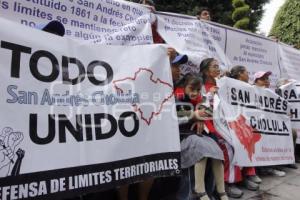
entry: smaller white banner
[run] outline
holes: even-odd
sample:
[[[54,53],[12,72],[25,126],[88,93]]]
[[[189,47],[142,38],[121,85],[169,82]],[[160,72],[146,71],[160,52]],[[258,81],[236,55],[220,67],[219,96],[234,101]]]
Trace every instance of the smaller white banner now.
[[[220,134],[224,135],[224,138],[231,136],[231,140],[228,142],[234,147],[234,163],[239,166],[260,166],[286,164],[293,163],[294,161],[294,148],[292,138],[290,117],[288,115],[289,109],[288,102],[270,90],[256,87],[240,81],[225,77],[218,81],[220,104],[220,108],[223,110],[227,125],[225,126],[229,132],[224,129],[220,129]],[[214,123],[219,123],[216,119]]]
[[[297,133],[297,139],[296,141],[299,145],[300,143],[300,82],[294,82],[281,86],[279,92],[278,90],[279,95],[280,95],[290,103],[290,115],[291,119],[292,127]]]
[[[165,41],[179,52],[183,54],[187,54],[189,58],[189,62],[182,67],[182,73],[185,74],[191,72],[199,72],[199,66],[202,60],[206,58],[212,57],[218,60],[222,69],[227,69],[228,63],[224,54],[226,33],[224,28],[218,27],[193,18],[184,18],[180,16],[172,16],[164,14],[157,14],[158,31]]]

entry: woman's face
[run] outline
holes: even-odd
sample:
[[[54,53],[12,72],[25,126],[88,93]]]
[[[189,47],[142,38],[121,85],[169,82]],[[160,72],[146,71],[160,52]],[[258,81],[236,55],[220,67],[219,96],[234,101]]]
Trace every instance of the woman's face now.
[[[181,73],[179,65],[173,64],[171,67],[172,77],[174,82],[175,82],[179,81],[180,77],[180,73]]]
[[[197,98],[200,94],[201,89],[201,85],[199,83],[199,86],[196,86],[189,84],[185,87],[185,91],[184,91],[187,96],[189,96],[190,100],[191,98],[192,100]]]
[[[241,81],[248,83],[249,81],[249,72],[245,69],[244,71],[239,74],[239,78],[237,78]]]
[[[255,85],[259,87],[269,88],[270,87],[270,83],[269,76],[267,75],[264,76],[258,79],[256,79]]]
[[[219,77],[221,72],[219,66],[218,61],[214,60],[209,64],[208,68],[205,73],[208,79],[209,78],[214,78],[212,79]]]

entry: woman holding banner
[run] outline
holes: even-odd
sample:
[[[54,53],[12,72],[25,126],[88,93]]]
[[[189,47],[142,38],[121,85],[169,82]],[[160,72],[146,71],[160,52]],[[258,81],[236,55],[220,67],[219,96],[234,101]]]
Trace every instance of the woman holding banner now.
[[[202,97],[200,94],[202,80],[195,75],[188,74],[183,79],[183,84],[175,89],[175,95],[177,103],[176,105],[177,109],[177,114],[179,118],[179,126],[181,142],[181,167],[184,169],[191,169],[194,165],[194,171],[195,183],[194,192],[192,196],[201,200],[209,200],[208,194],[206,193],[205,186],[205,171],[208,159],[211,159],[212,163],[212,169],[216,183],[217,192],[221,200],[227,200],[228,198],[225,192],[224,179],[224,170],[222,162],[223,158],[223,154],[217,143],[212,138],[208,136],[205,130],[203,129],[206,119],[211,116],[211,112],[202,105]],[[182,182],[176,199],[186,199],[186,192],[182,192],[182,187],[185,187]]]
[[[204,135],[203,124],[203,119],[209,115],[204,109],[195,109],[201,102],[200,87],[201,89],[201,79],[194,75],[189,74],[180,80],[180,64],[184,64],[188,61],[188,57],[185,55],[178,55],[172,59],[169,52],[171,60],[171,69],[175,90],[176,105],[179,124],[181,143],[181,166],[183,170],[183,174],[180,180],[179,187],[176,196],[176,200],[185,200],[190,199],[191,193],[191,182],[190,171],[194,166],[194,171],[195,185],[193,195],[191,195],[199,200],[209,200],[209,198],[205,188],[205,170],[207,162],[207,158],[212,158],[212,170],[216,180],[217,191],[221,200],[229,200],[225,192],[224,179],[224,172],[222,163],[223,155],[221,150],[213,139]]]
[[[247,189],[251,190],[255,190],[254,191],[259,189],[259,185],[262,181],[256,174],[255,168],[253,167],[244,167],[241,171],[241,168],[237,166],[234,166],[234,168],[236,168],[233,173],[235,172],[236,182],[242,181],[242,175],[244,175],[245,176],[244,183]],[[227,73],[228,77],[242,81],[248,83],[249,81],[249,73],[246,67],[237,65],[231,68],[230,72]]]
[[[259,71],[254,74],[254,85],[261,88],[268,88],[270,87],[270,83],[269,76],[273,73],[270,71]],[[284,177],[286,174],[285,172],[279,169],[277,169],[273,167],[259,167],[258,170],[260,174],[266,174],[280,177]]]
[[[209,132],[217,137],[217,141],[223,152],[225,161],[224,164],[224,168],[225,172],[224,177],[226,183],[227,183],[226,187],[226,191],[229,197],[239,198],[244,194],[240,189],[236,187],[235,183],[236,183],[242,180],[241,171],[238,166],[233,166],[231,163],[233,156],[233,150],[229,143],[225,141],[221,134],[219,134],[216,130],[212,119],[210,122],[210,126],[207,126]],[[203,93],[206,97],[209,106],[213,107],[213,98],[214,94],[216,94],[218,89],[216,84],[216,80],[220,75],[221,72],[219,68],[218,61],[213,58],[207,58],[202,61],[200,65],[200,74],[202,77],[204,82]],[[249,78],[246,69],[241,68],[242,69],[233,70],[232,73],[233,76],[244,81],[248,81]],[[257,190],[259,185],[247,179],[246,184],[247,188],[253,190]],[[246,171],[246,174],[255,177],[255,170],[251,169]]]

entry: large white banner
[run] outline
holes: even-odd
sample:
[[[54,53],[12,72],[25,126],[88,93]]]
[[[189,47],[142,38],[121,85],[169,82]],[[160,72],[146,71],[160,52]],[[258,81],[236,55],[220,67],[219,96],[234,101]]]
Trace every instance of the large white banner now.
[[[280,78],[280,70],[278,61],[277,48],[277,43],[271,40],[264,38],[255,36],[250,34],[246,34],[239,31],[227,29],[227,40],[226,55],[233,65],[241,65],[246,67],[250,73],[250,82],[253,83],[253,76],[256,72],[261,71],[271,71],[272,75],[270,76],[271,88],[275,88],[277,80]]]
[[[26,198],[57,199],[64,195],[76,195],[116,186],[120,183],[129,183],[147,176],[167,175],[171,173],[178,172],[180,148],[177,118],[169,113],[175,113],[172,81],[169,63],[165,47],[158,45],[136,46],[129,47],[117,46],[87,45],[80,44],[73,40],[57,36],[29,28],[0,18],[0,33],[1,42],[0,55],[1,96],[0,101],[1,112],[0,119],[0,179],[1,199],[21,199]]]
[[[138,4],[128,2],[121,0],[25,0],[0,0],[0,17],[6,18],[25,25],[33,27],[39,26],[53,20],[58,20],[66,27],[66,37],[97,43],[106,44],[134,45],[139,44],[149,44],[153,43],[150,19],[150,10]]]
[[[280,64],[282,75],[282,77],[293,79],[300,81],[300,51],[287,45],[280,43],[279,45],[278,43],[279,51]]]
[[[281,86],[279,91],[278,92],[280,95],[290,103],[290,113],[292,125],[292,128],[296,130],[297,132],[297,139],[296,141],[299,145],[300,143],[300,82],[294,82]]]
[[[224,52],[225,47],[226,39],[225,29],[206,23],[195,18],[185,18],[181,16],[172,15],[172,16],[165,13],[156,14],[157,18],[157,22],[158,26],[157,29],[159,33],[167,43],[173,47],[179,52],[183,54],[187,54],[189,58],[188,64],[182,67],[183,74],[191,72],[199,72],[199,65],[203,59],[211,57],[216,58],[219,62],[221,68],[225,70],[229,65],[226,59]]]
[[[234,147],[234,164],[241,166],[260,166],[286,164],[293,163],[294,161],[294,148],[292,139],[290,119],[288,115],[289,109],[288,102],[270,90],[256,87],[240,81],[225,77],[217,82],[219,89],[218,95],[220,99],[219,104],[220,110],[224,111],[223,118],[228,123],[216,125],[216,129],[220,126],[225,128],[219,129],[221,134],[226,138],[231,137],[228,142]],[[223,120],[215,120],[215,123],[219,123]]]
[[[165,41],[181,53],[189,55],[189,63],[183,66],[183,73],[194,72],[199,72],[199,64],[204,58],[213,57],[219,61],[221,69],[227,70],[236,65],[242,65],[246,67],[250,73],[250,81],[253,81],[253,76],[256,71],[272,71],[271,80],[271,87],[275,89],[276,81],[280,76],[280,70],[278,60],[277,42],[258,36],[226,27],[223,27],[213,23],[204,22],[191,17],[190,18],[178,15],[173,15],[169,13],[157,13],[158,31]]]

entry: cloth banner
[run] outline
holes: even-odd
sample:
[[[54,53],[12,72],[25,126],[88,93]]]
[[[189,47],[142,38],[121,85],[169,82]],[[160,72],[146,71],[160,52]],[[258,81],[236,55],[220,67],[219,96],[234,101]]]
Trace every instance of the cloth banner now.
[[[166,48],[159,45],[135,46],[125,47],[121,46],[85,45],[76,41],[23,26],[1,18],[0,27],[6,27],[0,30],[1,45],[0,52],[0,74],[2,83],[0,87],[1,94],[0,101],[1,112],[0,121],[0,199],[24,199],[28,198],[47,199],[59,199],[68,195],[73,196],[115,187],[120,184],[130,183],[152,176],[170,175],[178,173],[179,168],[180,146],[178,126],[169,61]]]
[[[220,97],[219,105],[214,105],[215,107],[219,107],[220,111],[224,112],[223,116],[226,120],[227,124],[218,124],[220,120],[214,120],[215,125],[220,134],[224,136],[225,139],[231,136],[231,140],[227,141],[234,147],[234,164],[241,166],[261,166],[287,164],[294,162],[294,147],[292,139],[290,118],[288,117],[289,107],[288,102],[268,89],[264,89],[236,80],[225,77],[218,80],[217,84],[219,88],[218,96]],[[225,128],[219,129],[220,126]]]
[[[204,22],[192,17],[186,18],[181,16],[168,13],[159,13],[159,11],[156,15],[157,19],[157,30],[166,42],[168,44],[173,47],[179,52],[183,54],[187,54],[189,58],[189,62],[185,65],[182,66],[182,70],[183,74],[191,72],[199,73],[199,66],[201,62],[204,58],[213,57],[217,59],[220,63],[221,68],[225,70],[229,65],[229,64],[224,53],[226,37],[225,29]]]
[[[269,39],[232,28],[220,25],[220,24],[197,20],[196,18],[186,17],[169,13],[156,14],[158,25],[158,31],[167,43],[183,54],[187,54],[189,57],[189,64],[182,66],[183,72],[185,74],[189,72],[199,72],[199,65],[204,58],[212,57],[218,60],[222,70],[228,70],[235,65],[242,65],[246,67],[250,73],[250,81],[253,82],[253,76],[256,71],[272,71],[271,80],[271,88],[275,88],[276,81],[280,76],[280,71],[278,61],[277,43]]]
[[[296,130],[294,131],[297,131],[297,139],[296,141],[299,145],[300,143],[300,82],[293,82],[288,84],[287,84],[280,87],[279,94],[281,96],[285,99],[290,103],[290,112],[292,128]]]
[[[38,27],[52,20],[58,20],[66,27],[66,37],[97,43],[106,44],[128,45],[147,44],[153,43],[150,18],[150,10],[138,4],[119,0],[26,0],[0,0],[0,17],[6,18],[13,21],[32,27]]]
[[[294,79],[300,81],[300,72],[299,68],[300,64],[300,51],[285,44],[280,43],[278,46],[279,52],[280,62],[279,62],[282,74],[281,77],[289,78],[290,79]]]

